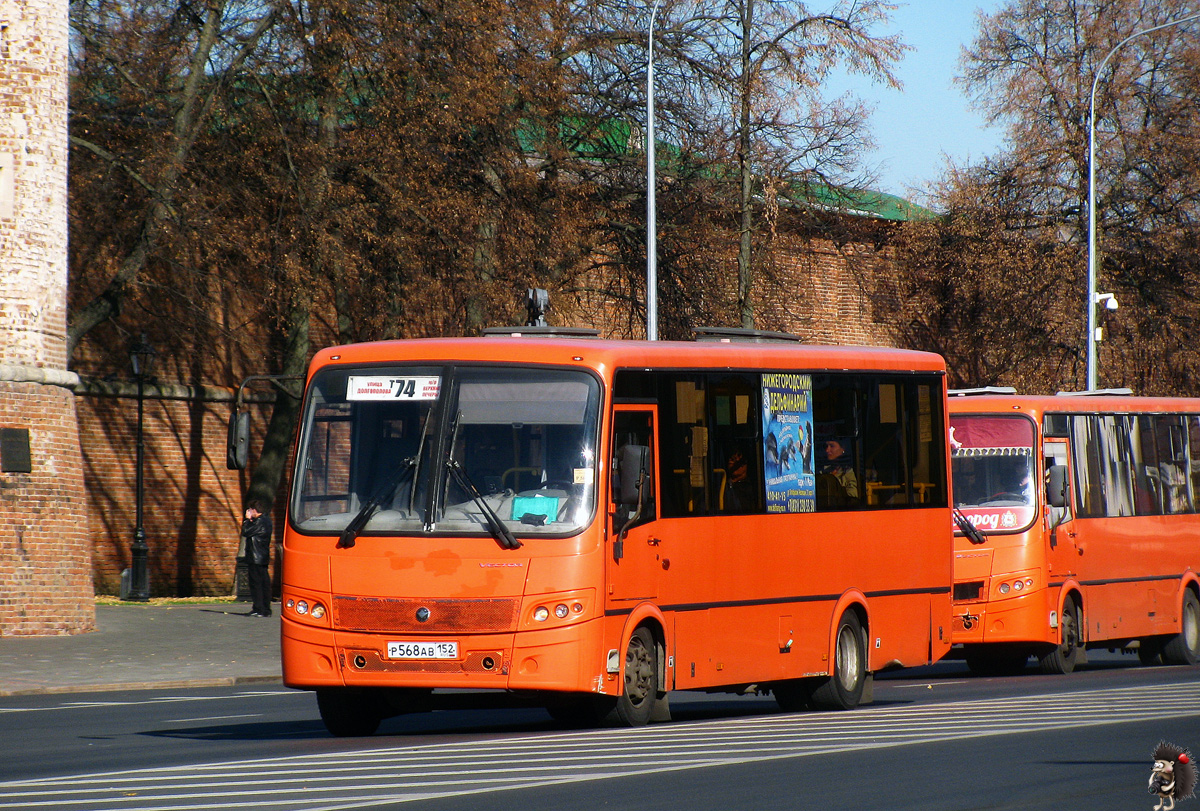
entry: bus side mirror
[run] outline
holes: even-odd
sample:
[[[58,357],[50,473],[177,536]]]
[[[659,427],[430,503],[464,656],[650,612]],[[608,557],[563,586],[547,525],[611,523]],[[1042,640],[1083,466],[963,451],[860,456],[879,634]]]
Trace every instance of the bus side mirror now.
[[[227,468],[233,470],[244,470],[248,464],[249,442],[249,413],[237,411],[236,407],[229,420],[227,435]]]
[[[1066,507],[1066,477],[1067,469],[1065,465],[1052,465],[1048,470],[1048,475],[1046,489],[1046,500],[1052,507],[1061,508]]]
[[[619,450],[617,468],[617,478],[616,487],[617,501],[620,505],[631,508],[636,508],[639,504],[640,491],[644,473],[648,473],[649,447],[638,445],[625,445]]]

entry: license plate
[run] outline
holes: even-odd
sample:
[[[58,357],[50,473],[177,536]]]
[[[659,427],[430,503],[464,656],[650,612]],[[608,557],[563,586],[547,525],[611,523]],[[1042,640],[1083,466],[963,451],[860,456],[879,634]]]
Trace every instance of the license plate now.
[[[423,642],[399,641],[387,642],[387,658],[392,659],[456,659],[458,655],[457,642],[451,641]]]

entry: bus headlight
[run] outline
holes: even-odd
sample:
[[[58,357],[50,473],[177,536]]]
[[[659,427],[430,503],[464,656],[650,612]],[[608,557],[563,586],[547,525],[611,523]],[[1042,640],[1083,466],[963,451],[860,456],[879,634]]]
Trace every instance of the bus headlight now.
[[[1002,583],[999,588],[999,592],[1003,595],[1009,593],[1010,589],[1010,585],[1007,583]]]
[[[323,603],[317,600],[294,597],[286,597],[283,601],[284,611],[297,617],[309,620],[323,620],[327,613],[327,608]]]

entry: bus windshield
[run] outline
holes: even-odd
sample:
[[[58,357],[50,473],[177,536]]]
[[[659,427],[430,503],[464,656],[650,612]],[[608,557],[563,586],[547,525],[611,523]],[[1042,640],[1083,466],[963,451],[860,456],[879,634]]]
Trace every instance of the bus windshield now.
[[[954,502],[978,529],[991,531],[1024,529],[1031,523],[1036,513],[1035,425],[1029,418],[1016,415],[972,415],[952,414],[950,420],[950,437]]]
[[[337,534],[349,530],[355,536],[434,533],[511,535],[564,535],[578,531],[591,520],[594,504],[599,383],[590,373],[523,367],[416,366],[329,367],[314,374],[304,411],[291,504],[292,523],[304,534]]]

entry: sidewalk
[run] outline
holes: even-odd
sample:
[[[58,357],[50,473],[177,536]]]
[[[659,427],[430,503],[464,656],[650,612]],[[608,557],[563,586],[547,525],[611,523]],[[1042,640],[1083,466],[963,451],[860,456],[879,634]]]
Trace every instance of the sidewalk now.
[[[0,638],[0,697],[32,693],[60,693],[160,687],[196,687],[281,682],[279,604],[270,618],[247,617],[251,607],[248,601],[165,605],[130,603],[96,606],[96,631],[72,636]]]

